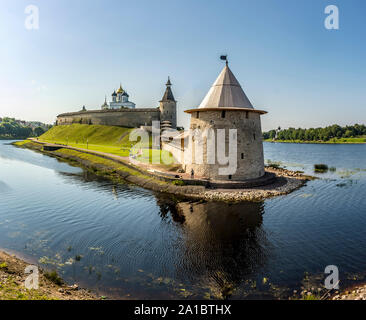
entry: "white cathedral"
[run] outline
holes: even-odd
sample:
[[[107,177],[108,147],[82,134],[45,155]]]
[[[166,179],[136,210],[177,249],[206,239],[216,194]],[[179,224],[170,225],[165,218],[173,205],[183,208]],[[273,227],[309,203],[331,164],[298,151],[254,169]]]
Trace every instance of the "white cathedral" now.
[[[135,103],[129,101],[129,97],[128,93],[124,90],[123,90],[121,84],[120,87],[112,93],[112,101],[108,104],[106,98],[104,103],[101,107],[101,109],[105,110],[106,109],[119,109],[124,108],[135,109]]]

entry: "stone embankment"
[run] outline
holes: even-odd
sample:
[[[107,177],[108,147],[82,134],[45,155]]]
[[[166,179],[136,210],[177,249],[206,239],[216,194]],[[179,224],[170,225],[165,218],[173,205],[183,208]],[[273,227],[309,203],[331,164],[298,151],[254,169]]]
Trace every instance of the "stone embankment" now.
[[[172,194],[186,198],[199,199],[213,201],[238,202],[243,201],[260,201],[267,198],[287,194],[299,188],[312,178],[301,174],[301,173],[273,167],[266,168],[266,175],[270,177],[265,185],[252,187],[240,188],[233,184],[232,189],[228,183],[220,184],[222,187],[213,188],[209,186],[214,183],[203,184],[197,178],[191,181],[186,178],[180,178],[164,176],[157,172],[151,172],[146,165],[142,164],[138,166],[121,157],[114,155],[95,151],[69,147],[60,145],[58,150],[45,150],[39,142],[34,141],[24,142],[16,145],[23,147],[32,149],[85,168],[93,172],[115,180],[122,179],[148,189],[159,192]]]
[[[305,184],[307,180],[303,179],[292,178],[288,176],[278,176],[275,182],[265,186],[245,189],[240,190],[234,189],[223,189],[207,190],[200,196],[206,200],[219,201],[237,202],[242,201],[260,201],[272,197],[276,196],[285,195],[299,188]]]

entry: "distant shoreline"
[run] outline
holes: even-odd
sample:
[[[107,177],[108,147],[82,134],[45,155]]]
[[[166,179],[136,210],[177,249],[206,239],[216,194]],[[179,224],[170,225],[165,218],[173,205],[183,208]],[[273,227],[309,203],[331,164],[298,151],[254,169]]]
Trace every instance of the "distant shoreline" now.
[[[23,140],[28,138],[30,137],[6,137],[0,136],[0,140]]]
[[[264,142],[277,143],[284,143],[303,144],[333,144],[331,145],[338,144],[346,144],[350,145],[359,144],[366,144],[366,141],[358,141],[364,138],[355,138],[353,138],[358,140],[353,141],[311,141],[291,140],[277,140],[267,139],[263,140]]]

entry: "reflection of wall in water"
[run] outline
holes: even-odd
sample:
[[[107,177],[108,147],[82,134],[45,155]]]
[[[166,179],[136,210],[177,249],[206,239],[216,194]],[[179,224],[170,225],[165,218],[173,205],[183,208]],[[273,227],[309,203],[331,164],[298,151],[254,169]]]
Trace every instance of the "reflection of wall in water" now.
[[[178,212],[176,200],[172,199],[172,197],[164,194],[156,194],[157,204],[159,206],[160,210],[159,214],[162,219],[165,220],[171,217],[173,221],[179,224],[179,225],[183,225],[185,220],[184,215],[182,215]]]
[[[264,231],[260,228],[262,223],[263,203],[246,203],[236,204],[214,203],[210,202],[194,204],[185,202],[177,205],[178,211],[184,218],[184,251],[181,262],[177,267],[177,274],[185,274],[193,280],[199,277],[210,286],[222,291],[225,287],[238,285],[244,279],[265,265],[267,243]]]
[[[90,189],[92,187],[104,192],[111,193],[114,199],[117,200],[119,193],[122,193],[123,191],[130,190],[129,184],[115,184],[108,179],[104,177],[87,170],[82,170],[82,173],[72,173],[68,172],[56,171],[56,174],[70,183],[80,185],[81,187]]]

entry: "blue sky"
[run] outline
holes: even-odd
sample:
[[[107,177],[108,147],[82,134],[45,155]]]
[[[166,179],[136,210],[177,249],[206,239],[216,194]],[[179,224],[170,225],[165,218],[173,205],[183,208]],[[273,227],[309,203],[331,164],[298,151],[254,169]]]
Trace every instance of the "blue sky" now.
[[[156,107],[163,94],[168,74],[173,82],[173,92],[178,103],[178,124],[187,126],[190,117],[182,111],[198,105],[223,67],[218,55],[228,53],[231,68],[255,107],[270,112],[261,119],[264,130],[278,127],[313,127],[337,123],[342,125],[366,122],[366,2],[362,0],[255,0],[167,1],[27,0],[0,0],[0,116],[10,116],[27,120],[40,120],[51,124],[59,113],[78,110],[84,105],[90,109],[98,108],[121,83],[138,107]],[[327,30],[324,26],[326,5],[337,5],[340,13],[340,30]],[[38,5],[40,30],[27,30],[24,26],[25,17],[24,8],[30,4]]]

